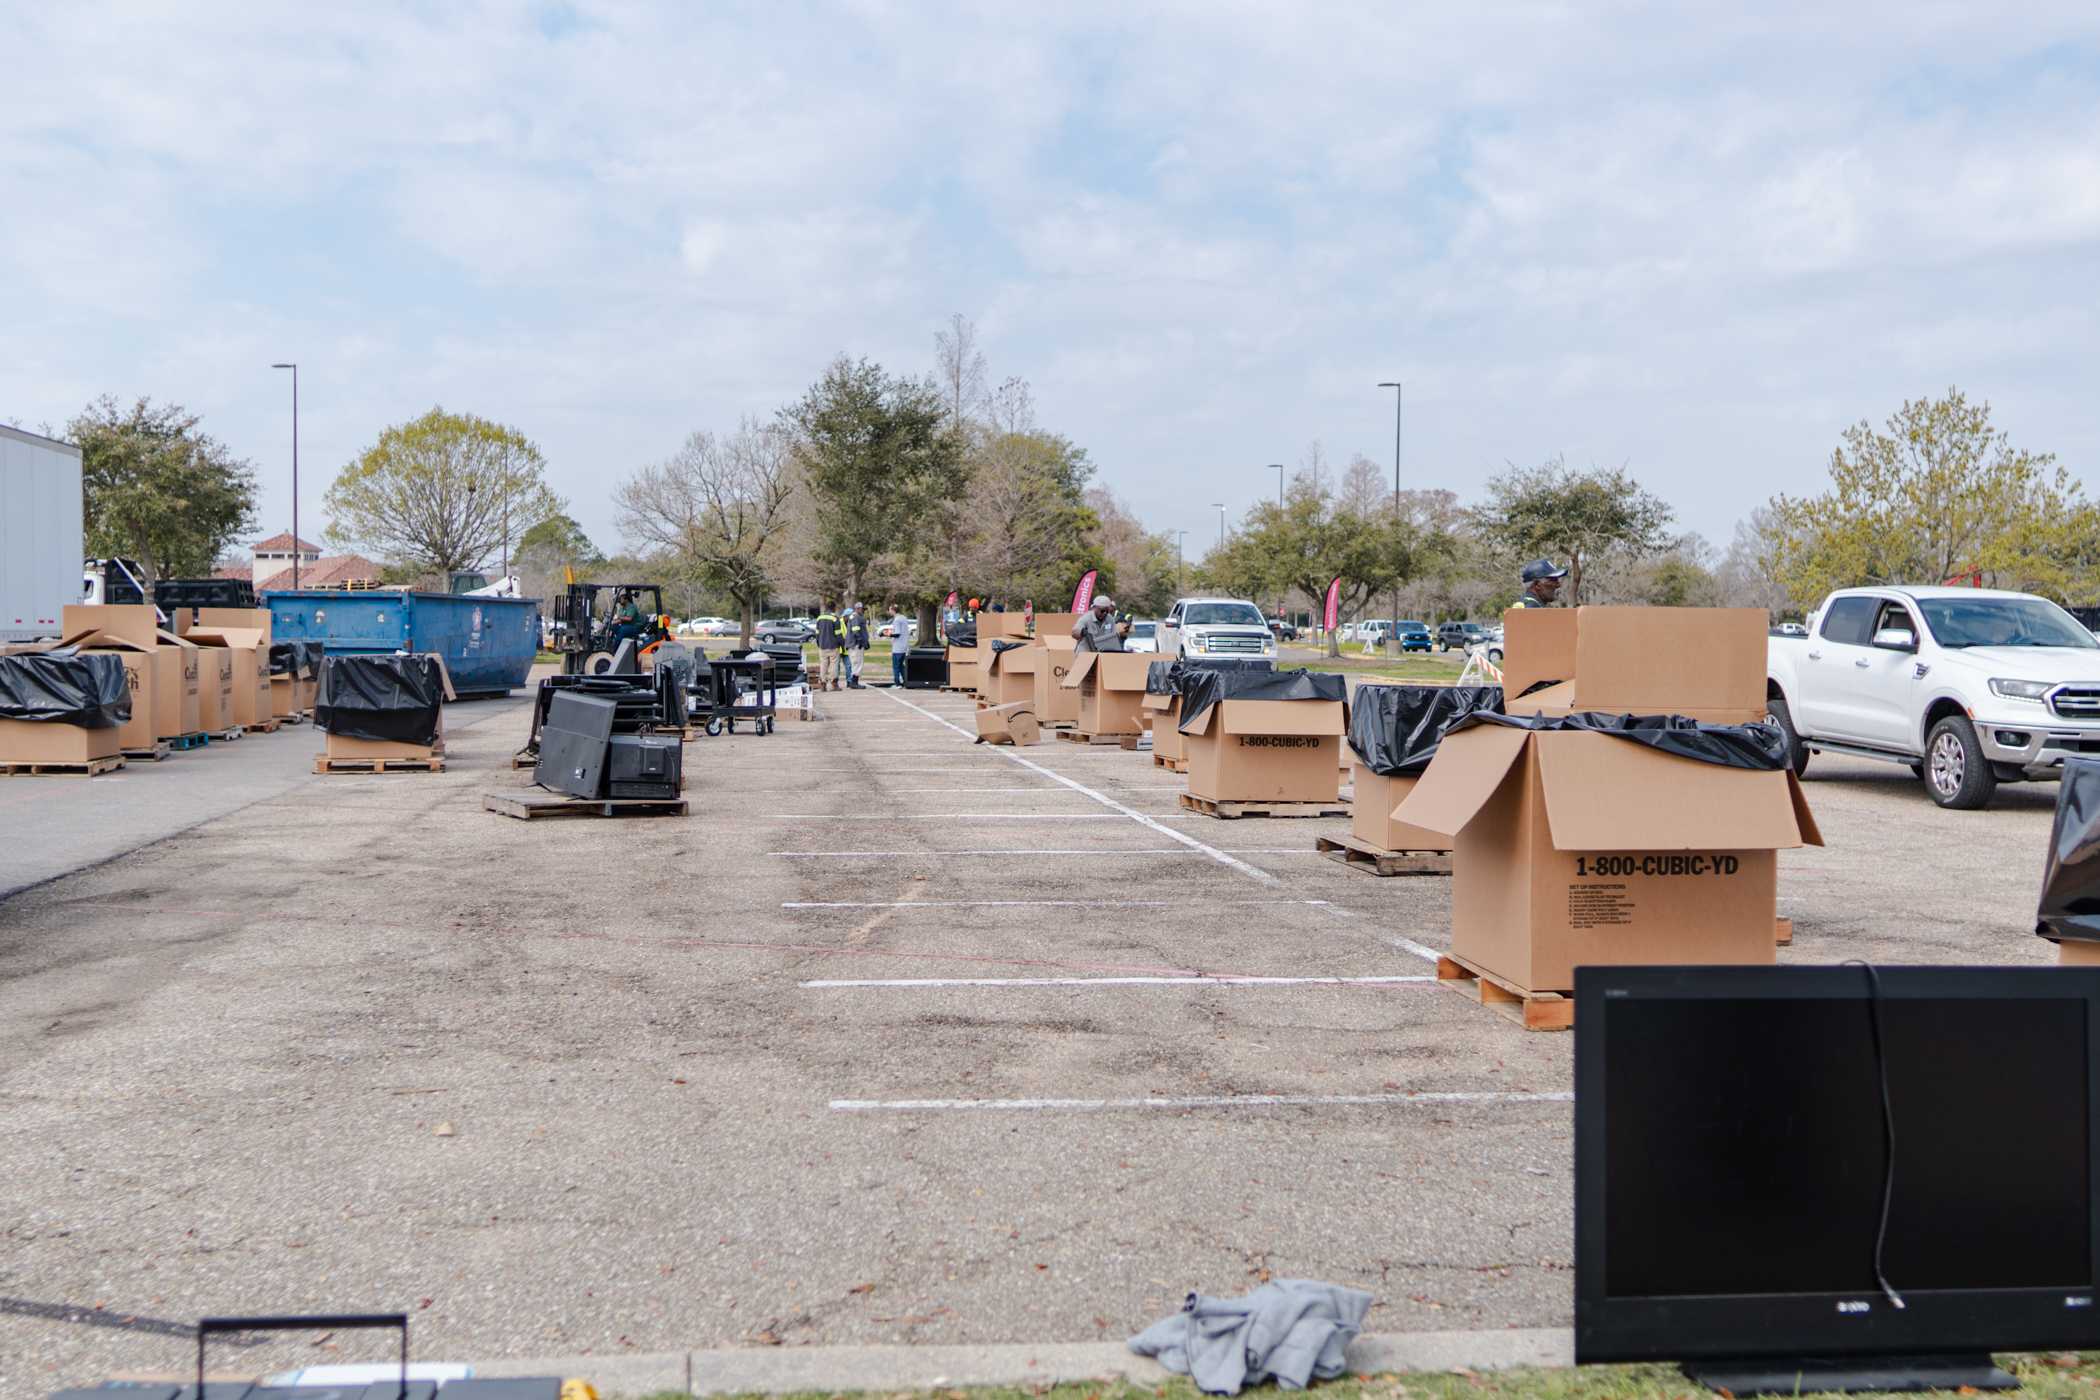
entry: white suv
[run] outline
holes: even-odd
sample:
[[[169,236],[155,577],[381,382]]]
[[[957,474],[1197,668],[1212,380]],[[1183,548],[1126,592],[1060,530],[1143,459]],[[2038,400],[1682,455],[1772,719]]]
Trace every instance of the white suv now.
[[[1277,642],[1260,607],[1247,600],[1216,597],[1198,597],[1178,600],[1157,629],[1157,651],[1161,656],[1199,659],[1217,657],[1276,657]]]

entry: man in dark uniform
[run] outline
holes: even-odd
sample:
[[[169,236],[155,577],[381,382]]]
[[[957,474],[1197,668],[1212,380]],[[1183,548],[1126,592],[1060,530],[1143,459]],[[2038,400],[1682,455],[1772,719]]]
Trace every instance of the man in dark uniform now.
[[[1524,591],[1515,605],[1521,608],[1540,608],[1555,606],[1561,581],[1567,574],[1566,568],[1557,568],[1549,560],[1539,559],[1526,564],[1520,573]]]

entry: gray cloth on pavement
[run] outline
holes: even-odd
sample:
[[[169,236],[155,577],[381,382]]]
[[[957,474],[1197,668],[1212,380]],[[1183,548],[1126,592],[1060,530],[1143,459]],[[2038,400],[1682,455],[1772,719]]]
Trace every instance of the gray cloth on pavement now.
[[[1333,1379],[1345,1373],[1345,1346],[1359,1334],[1374,1296],[1360,1290],[1318,1281],[1281,1280],[1265,1284],[1241,1298],[1222,1299],[1191,1293],[1181,1311],[1152,1325],[1127,1343],[1134,1354],[1156,1357],[1168,1370],[1188,1375],[1204,1393],[1234,1395],[1243,1387],[1273,1379],[1283,1389],[1304,1389],[1311,1379]]]

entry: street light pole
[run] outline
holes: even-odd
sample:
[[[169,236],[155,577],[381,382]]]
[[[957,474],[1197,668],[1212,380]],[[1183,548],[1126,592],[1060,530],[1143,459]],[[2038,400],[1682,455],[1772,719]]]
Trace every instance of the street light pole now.
[[[301,546],[299,530],[298,437],[298,368],[295,362],[273,364],[272,369],[289,369],[292,374],[292,423],[293,433],[292,458],[292,587],[295,592],[299,589],[299,573]]]
[[[1219,512],[1219,547],[1222,552],[1225,540],[1226,518],[1225,513],[1226,508],[1223,503],[1212,503],[1213,508]]]
[[[1404,409],[1404,385],[1398,381],[1380,382],[1379,387],[1394,387],[1396,391],[1395,463],[1394,474],[1393,527],[1397,538],[1400,522],[1400,483],[1403,413]],[[1393,620],[1394,625],[1389,641],[1394,657],[1401,655],[1397,627],[1399,604],[1399,583],[1396,575],[1392,597]]]
[[[1284,474],[1286,469],[1283,464],[1269,464],[1266,469],[1278,471],[1278,506],[1280,511],[1285,507],[1285,479]]]
[[[1184,529],[1176,529],[1175,533],[1177,550],[1177,596],[1185,594],[1186,590],[1183,542],[1188,531]]]

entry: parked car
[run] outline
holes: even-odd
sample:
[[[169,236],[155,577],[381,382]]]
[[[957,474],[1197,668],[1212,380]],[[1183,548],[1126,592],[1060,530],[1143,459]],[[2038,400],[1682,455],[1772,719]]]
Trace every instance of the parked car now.
[[[1295,624],[1281,618],[1271,618],[1269,624],[1272,632],[1280,642],[1295,642],[1299,640],[1300,630]]]
[[[877,635],[881,638],[894,640],[894,626],[886,621],[877,628]],[[916,620],[908,620],[907,625],[907,642],[917,636],[918,626]]]
[[[700,635],[718,637],[734,637],[741,634],[741,622],[735,619],[720,618],[709,620],[700,630]]]
[[[1803,623],[1789,622],[1781,622],[1771,629],[1771,635],[1786,637],[1805,637],[1809,635],[1807,627]]]
[[[802,645],[815,641],[815,629],[806,622],[798,619],[779,619],[760,622],[754,629],[754,641],[764,644]]]
[[[724,618],[703,616],[688,619],[678,625],[677,630],[680,634],[697,635],[708,635],[709,626],[726,622]]]
[[[1432,649],[1432,638],[1428,625],[1418,620],[1401,620],[1397,625],[1397,632],[1402,652],[1419,651],[1428,654]]]
[[[1446,621],[1438,627],[1436,637],[1439,651],[1469,651],[1473,646],[1486,642],[1488,629],[1481,624],[1467,621]]]
[[[1178,600],[1156,629],[1156,653],[1171,657],[1276,656],[1278,642],[1260,608],[1248,600],[1217,597],[1197,597]]]
[[[2071,758],[2100,752],[2100,642],[2061,607],[2032,595],[1961,587],[1849,588],[1832,593],[1812,617],[1813,635],[1767,640],[1767,720],[1781,730],[1797,774],[1818,750],[1905,764],[1942,808],[1975,809],[1987,805],[1999,784],[2045,775]]]
[[[1156,653],[1158,649],[1157,631],[1159,624],[1154,620],[1133,621],[1130,632],[1125,641],[1126,650],[1132,652]]]

